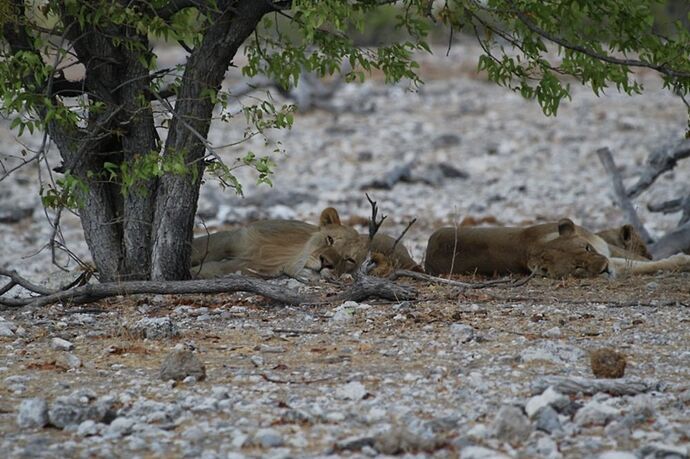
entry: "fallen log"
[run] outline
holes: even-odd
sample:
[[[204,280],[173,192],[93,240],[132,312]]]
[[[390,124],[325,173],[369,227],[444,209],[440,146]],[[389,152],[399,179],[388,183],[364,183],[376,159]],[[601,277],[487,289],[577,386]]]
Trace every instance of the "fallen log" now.
[[[544,376],[532,383],[532,394],[540,394],[550,386],[560,393],[567,395],[581,393],[588,395],[592,395],[601,392],[610,394],[615,396],[632,395],[652,391],[660,391],[663,386],[661,382],[654,380],[644,380],[623,378],[619,379],[600,379],[580,377]]]

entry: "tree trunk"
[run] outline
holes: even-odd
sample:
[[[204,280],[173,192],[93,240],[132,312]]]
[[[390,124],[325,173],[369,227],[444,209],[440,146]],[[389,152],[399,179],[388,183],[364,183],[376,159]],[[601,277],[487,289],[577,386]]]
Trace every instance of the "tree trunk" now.
[[[96,24],[73,16],[86,12],[70,3],[58,2],[66,40],[78,62],[85,67],[85,79],[79,82],[70,82],[61,78],[71,89],[57,97],[48,83],[47,92],[55,106],[63,102],[60,97],[83,97],[88,104],[83,113],[87,118],[87,125],[50,122],[48,126],[50,136],[59,148],[63,162],[60,171],[76,178],[88,186],[81,194],[80,216],[85,237],[102,283],[144,279],[175,280],[188,278],[193,224],[204,166],[205,144],[215,103],[207,91],[218,91],[226,71],[240,46],[255,29],[262,17],[282,2],[247,0],[216,0],[204,11],[204,2],[169,2],[159,10],[163,20],[167,20],[179,10],[190,7],[200,8],[209,19],[202,41],[190,54],[178,95],[162,158],[182,155],[190,172],[183,175],[167,173],[159,179],[150,177],[127,184],[114,182],[105,167],[108,162],[120,167],[120,178],[134,170],[140,158],[161,152],[150,101],[150,71],[142,61],[150,47],[146,34],[138,34],[135,24],[125,25],[100,17]],[[20,21],[25,18],[24,1],[13,0],[12,7],[17,20],[2,24],[2,35],[9,43],[13,54],[29,50],[39,59],[43,58]],[[151,12],[135,2],[130,12]],[[97,7],[89,2],[77,2],[76,6]]]
[[[99,102],[105,105],[104,111],[88,110],[89,123],[77,150],[67,142],[58,143],[63,158],[65,171],[73,174],[88,185],[80,215],[85,237],[102,282],[148,279],[150,267],[151,232],[156,185],[156,179],[137,181],[125,190],[120,183],[110,182],[104,167],[107,161],[131,172],[137,159],[159,150],[151,105],[141,106],[149,86],[148,70],[140,61],[149,46],[147,37],[126,26],[105,25],[95,26],[87,24],[82,28],[77,20],[64,12],[63,19],[68,26],[68,34],[80,62],[85,64],[85,85],[90,103]],[[112,37],[124,38],[126,42],[117,46]]]
[[[161,178],[156,199],[156,207],[153,225],[153,246],[151,272],[151,280],[176,280],[189,278],[193,218],[196,212],[205,151],[204,141],[208,133],[214,104],[204,91],[215,91],[219,89],[227,69],[240,46],[254,30],[263,16],[273,9],[270,2],[247,0],[222,3],[223,12],[208,28],[200,45],[193,51],[188,59],[175,107],[175,115],[172,121],[165,148],[165,155],[182,153],[193,174],[184,176],[168,174]]]
[[[158,184],[156,179],[152,178],[134,185],[133,189],[127,191],[124,196],[123,215],[123,253],[122,280],[145,280],[149,278],[151,255],[151,237],[156,188]],[[127,56],[127,67],[121,78],[126,83],[122,88],[119,95],[124,111],[126,134],[122,140],[124,161],[131,165],[140,157],[159,151],[158,138],[154,125],[153,115],[150,104],[142,108],[140,101],[147,97],[149,84],[147,76],[149,72],[141,63],[137,56],[130,53]],[[144,49],[148,49],[148,40],[140,35],[138,39]]]

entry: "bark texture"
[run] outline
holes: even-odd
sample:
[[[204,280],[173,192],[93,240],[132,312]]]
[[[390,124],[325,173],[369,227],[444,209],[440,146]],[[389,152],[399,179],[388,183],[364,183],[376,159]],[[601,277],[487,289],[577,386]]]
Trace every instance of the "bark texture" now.
[[[204,93],[209,90],[218,91],[226,71],[240,46],[253,31],[263,16],[274,9],[270,2],[247,0],[232,2],[220,2],[221,13],[207,30],[201,44],[189,55],[175,107],[175,114],[166,143],[165,154],[183,153],[187,164],[191,165],[191,175],[167,175],[161,178],[155,207],[151,279],[156,280],[188,279],[190,275],[189,270],[193,221],[196,210],[205,151],[204,141],[208,133],[214,103]]]

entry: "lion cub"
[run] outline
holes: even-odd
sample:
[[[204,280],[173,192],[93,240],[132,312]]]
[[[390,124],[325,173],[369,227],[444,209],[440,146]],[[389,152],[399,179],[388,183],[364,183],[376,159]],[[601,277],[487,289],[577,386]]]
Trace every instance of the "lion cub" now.
[[[319,272],[323,269],[342,265],[339,254],[346,247],[359,244],[360,238],[355,229],[342,225],[337,211],[330,207],[322,210],[319,226],[293,220],[270,220],[258,221],[239,229],[219,232],[195,238],[192,245],[192,276],[198,278],[214,278],[239,271],[266,277],[274,277],[284,274],[300,278],[304,270]]]
[[[628,223],[623,226],[600,231],[595,234],[605,240],[608,244],[612,257],[630,258],[640,260],[651,260],[652,256],[640,234],[635,230],[633,226]]]

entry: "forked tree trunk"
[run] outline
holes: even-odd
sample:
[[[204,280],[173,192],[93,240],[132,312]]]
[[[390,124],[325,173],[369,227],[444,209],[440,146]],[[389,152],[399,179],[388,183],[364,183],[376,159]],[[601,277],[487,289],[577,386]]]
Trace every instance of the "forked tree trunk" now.
[[[190,171],[185,175],[166,174],[157,179],[136,182],[132,188],[123,191],[119,184],[109,183],[104,173],[106,161],[131,167],[138,158],[160,150],[151,105],[142,107],[142,100],[150,100],[148,70],[141,62],[142,49],[150,49],[147,37],[123,26],[83,26],[64,11],[63,18],[76,55],[86,68],[85,84],[89,100],[103,102],[106,110],[89,113],[89,127],[66,135],[62,127],[51,124],[50,133],[62,155],[64,169],[88,184],[80,214],[85,237],[102,282],[151,279],[158,280],[177,280],[189,278],[192,230],[203,170],[204,146],[214,106],[207,92],[219,90],[227,69],[240,46],[254,30],[263,16],[274,8],[271,2],[248,0],[218,1],[220,11],[206,30],[202,41],[190,54],[178,93],[170,128],[162,154],[166,156],[182,154]],[[114,44],[112,37],[126,37],[142,46],[138,51],[126,46]]]

